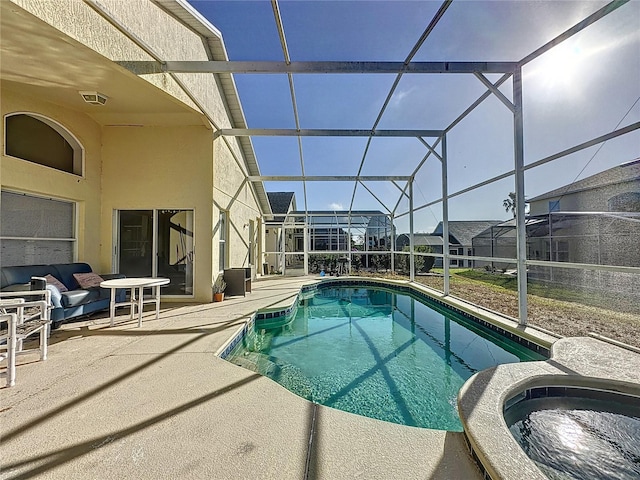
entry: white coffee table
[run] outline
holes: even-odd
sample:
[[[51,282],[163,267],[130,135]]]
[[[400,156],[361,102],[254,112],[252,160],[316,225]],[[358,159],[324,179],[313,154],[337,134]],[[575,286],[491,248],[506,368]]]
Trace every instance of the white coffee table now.
[[[131,319],[133,319],[137,307],[138,317],[138,327],[142,326],[142,318],[143,304],[148,303],[155,302],[156,306],[156,319],[159,319],[160,301],[160,287],[170,283],[169,278],[149,277],[141,278],[133,277],[125,278],[108,280],[101,282],[100,286],[104,288],[111,288],[110,305],[110,326],[114,326],[115,309],[119,306],[130,306],[131,312]],[[124,302],[116,303],[116,290],[120,288],[130,289],[130,299]],[[154,298],[145,300],[143,296],[143,289],[151,286],[154,290]]]

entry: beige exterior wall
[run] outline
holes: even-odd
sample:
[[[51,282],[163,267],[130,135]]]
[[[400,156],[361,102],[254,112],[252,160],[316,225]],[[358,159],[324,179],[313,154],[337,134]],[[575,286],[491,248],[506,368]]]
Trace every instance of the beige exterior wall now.
[[[261,254],[262,250],[261,239],[259,233],[261,227],[259,210],[249,184],[243,182],[243,174],[228,144],[219,138],[215,141],[214,156],[214,202],[216,209],[215,214],[218,219],[220,209],[229,213],[229,219],[227,235],[227,258],[225,263],[227,268],[249,267],[249,256],[248,252],[250,243],[249,232],[249,222],[254,221],[254,265],[256,269],[256,273],[260,273],[262,261]],[[213,247],[217,260],[218,239],[216,234]],[[214,263],[217,267],[220,263]]]
[[[212,229],[212,194],[211,190],[212,168],[212,147],[211,132],[204,127],[105,127],[103,138],[103,158],[104,164],[102,182],[103,187],[102,206],[102,246],[101,263],[110,265],[114,249],[112,227],[115,210],[170,209],[194,209],[194,298],[199,301],[211,301],[211,277],[212,253],[209,247]]]
[[[1,86],[2,100],[0,107],[2,114],[2,145],[1,182],[4,189],[53,197],[77,202],[77,219],[78,229],[77,260],[89,263],[97,272],[110,272],[110,263],[102,263],[100,253],[101,236],[100,231],[100,204],[102,164],[101,151],[101,128],[86,115],[51,104],[38,98],[26,97],[3,83]],[[5,155],[5,115],[19,113],[35,113],[49,118],[60,124],[73,134],[85,150],[83,176],[78,176]]]
[[[561,197],[554,197],[530,203],[530,215],[537,215],[549,213],[549,203],[559,201],[560,205],[559,210],[566,212],[605,212],[609,210],[608,201],[613,197],[623,193],[634,192],[638,192],[639,188],[637,182],[633,181],[627,181],[582,191],[567,194]]]
[[[75,40],[114,61],[131,60],[153,60],[153,58],[120,32],[97,12],[81,0],[10,0]],[[179,26],[177,22],[146,0],[131,0],[123,1],[118,0],[109,2],[98,2],[132,33],[144,40],[152,35],[156,40],[161,39],[167,44],[174,43],[174,48],[184,44],[194,46],[193,41],[189,42],[189,37],[198,37],[194,34]],[[197,110],[197,107],[169,74],[144,75],[145,80],[166,91],[183,103]],[[199,52],[203,52],[202,42],[197,47]],[[159,46],[151,44],[155,52]],[[187,59],[175,55],[174,59]],[[88,77],[96,72],[87,72]],[[175,53],[167,51],[167,55]]]
[[[211,284],[219,272],[219,233],[217,227],[220,208],[229,212],[227,267],[249,266],[250,222],[254,225],[254,261],[257,273],[261,273],[263,244],[260,209],[250,186],[244,182],[246,168],[238,142],[234,139],[213,141],[213,131],[233,126],[226,109],[226,105],[214,76],[207,74],[156,74],[130,78],[132,82],[148,82],[158,88],[157,95],[184,107],[184,112],[161,113],[131,111],[123,123],[123,112],[118,112],[119,121],[112,122],[98,110],[92,110],[93,119],[88,115],[13,92],[2,91],[2,112],[25,111],[50,117],[68,128],[86,148],[86,176],[81,178],[19,160],[3,158],[1,179],[3,187],[74,200],[79,203],[79,227],[78,260],[86,261],[99,271],[111,271],[113,259],[113,212],[119,209],[191,209],[195,211],[194,297],[195,301],[211,301]],[[18,5],[78,42],[79,52],[87,47],[112,60],[151,60],[149,55],[102,16],[81,0],[12,0]],[[101,0],[99,4],[120,24],[162,58],[170,60],[209,60],[202,38],[148,0]],[[84,91],[101,69],[83,74],[83,85],[75,85],[79,79],[69,79],[69,89]],[[118,91],[119,101],[126,101],[127,88]],[[124,126],[140,123],[145,126]],[[198,116],[193,111],[207,114]]]

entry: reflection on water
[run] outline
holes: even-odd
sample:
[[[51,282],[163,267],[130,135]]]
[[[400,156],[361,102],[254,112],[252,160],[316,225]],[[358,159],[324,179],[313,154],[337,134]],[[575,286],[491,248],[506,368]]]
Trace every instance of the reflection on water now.
[[[640,478],[640,406],[627,405],[612,401],[570,397],[554,397],[548,398],[524,400],[505,411],[505,418],[512,434],[527,454],[549,478],[558,480],[573,479],[631,480]]]
[[[401,424],[454,431],[463,431],[456,409],[456,397],[461,386],[475,372],[498,364],[543,359],[540,355],[490,331],[484,331],[478,326],[451,312],[438,311],[406,295],[395,294],[382,288],[320,288],[316,294],[300,301],[295,318],[280,328],[264,329],[256,322],[256,328],[227,359],[232,362],[267,376],[298,395],[317,403],[357,414]]]

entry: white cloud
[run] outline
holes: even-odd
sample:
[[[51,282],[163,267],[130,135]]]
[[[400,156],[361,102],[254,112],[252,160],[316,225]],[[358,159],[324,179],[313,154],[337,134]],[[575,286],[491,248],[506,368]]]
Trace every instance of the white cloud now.
[[[332,210],[344,210],[344,206],[340,203],[334,203],[336,202],[329,204],[329,208]]]
[[[415,91],[415,86],[414,88],[413,86],[406,90],[397,90],[393,95],[391,103],[393,107],[398,107],[402,102],[403,104],[403,100],[409,96]]]

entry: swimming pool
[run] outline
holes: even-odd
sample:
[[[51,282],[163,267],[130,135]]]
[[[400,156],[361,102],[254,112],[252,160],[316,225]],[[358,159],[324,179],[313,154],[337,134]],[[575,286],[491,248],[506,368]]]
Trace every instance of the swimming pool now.
[[[399,424],[453,431],[463,431],[456,409],[456,398],[461,385],[476,372],[499,364],[547,359],[546,357],[457,313],[412,294],[374,286],[352,286],[320,285],[313,295],[300,299],[297,309],[288,322],[275,328],[262,329],[258,320],[255,328],[239,342],[226,359],[271,378],[293,392],[314,402],[346,411]]]

